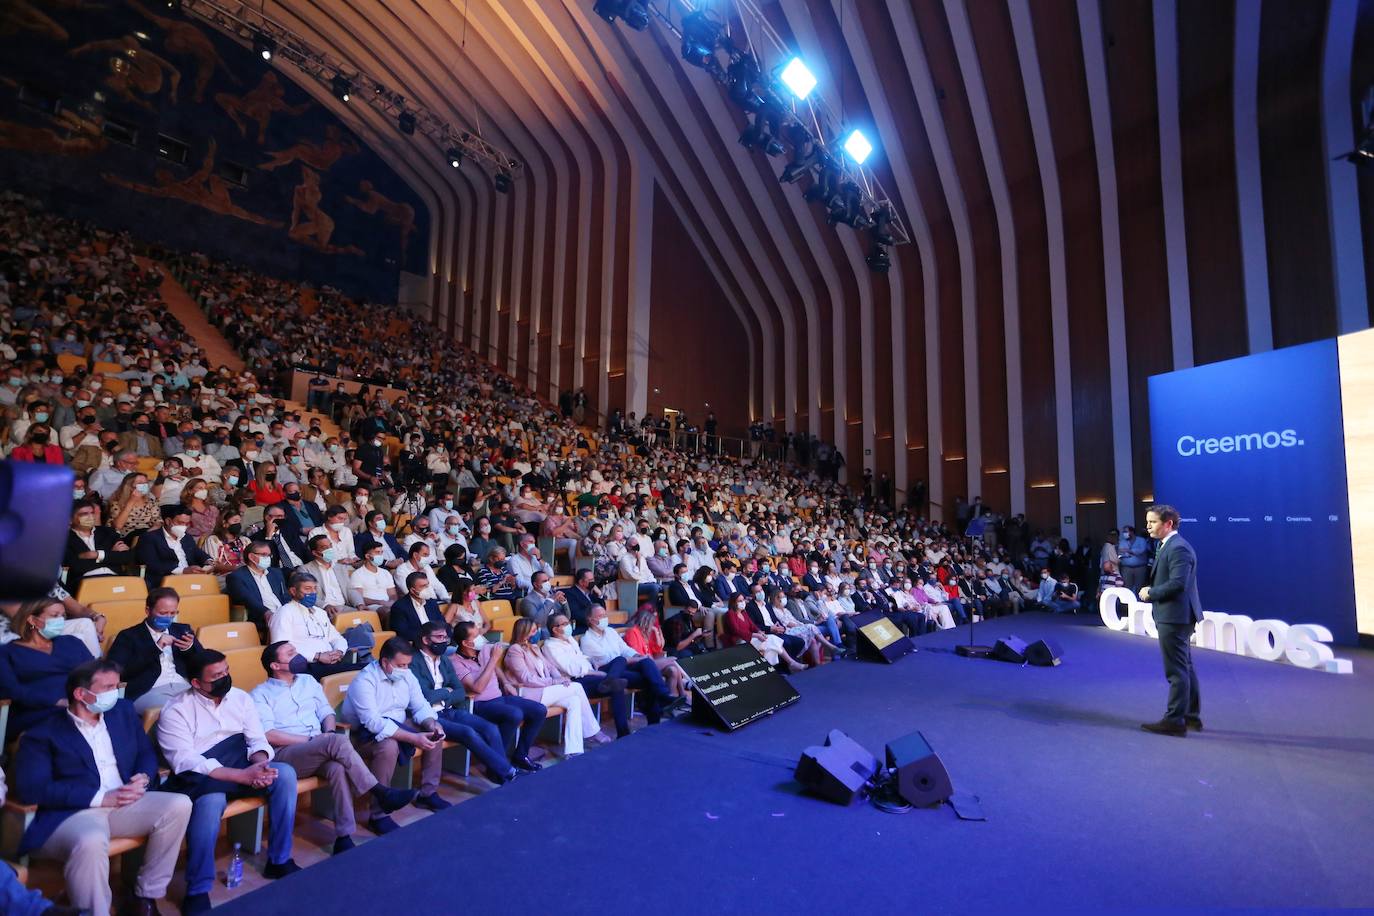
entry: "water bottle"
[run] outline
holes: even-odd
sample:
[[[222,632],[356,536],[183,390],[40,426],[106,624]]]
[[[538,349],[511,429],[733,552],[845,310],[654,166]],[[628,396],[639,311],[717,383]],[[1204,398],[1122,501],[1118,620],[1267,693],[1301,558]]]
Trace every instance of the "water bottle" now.
[[[241,843],[234,843],[232,856],[227,868],[225,881],[228,888],[236,888],[241,884],[243,877],[243,860],[241,852]]]

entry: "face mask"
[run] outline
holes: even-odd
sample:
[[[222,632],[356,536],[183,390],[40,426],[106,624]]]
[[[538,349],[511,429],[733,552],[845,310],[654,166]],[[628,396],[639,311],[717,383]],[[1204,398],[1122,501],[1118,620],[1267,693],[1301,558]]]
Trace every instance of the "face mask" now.
[[[34,421],[38,423],[43,423],[47,421],[49,417],[49,413],[46,411],[39,411],[34,414]]]
[[[598,632],[602,632],[607,628],[608,622],[608,618],[601,618],[593,622],[593,626]]]
[[[137,492],[143,495],[147,495],[150,491],[151,485],[147,483],[142,483],[134,485]]]
[[[375,566],[380,566],[383,561],[383,555],[380,553],[370,554],[367,558],[367,562]]]
[[[196,490],[193,494],[193,498],[201,500],[204,500],[208,498],[208,490]]]
[[[50,640],[55,638],[63,634],[66,622],[65,617],[56,617],[47,619],[41,628],[41,632],[44,637]]]
[[[304,655],[298,654],[291,658],[289,665],[289,671],[294,675],[300,675],[305,674],[308,668],[308,660]]]
[[[405,673],[404,669],[393,669],[387,676],[388,680],[393,683],[399,683],[403,681]]]
[[[380,448],[382,445],[382,441],[374,439],[372,443],[374,447]]]
[[[666,557],[670,554],[667,548],[659,548],[656,554],[660,557]]]
[[[331,547],[324,550],[321,555],[323,560],[331,563],[336,561],[338,557],[338,552],[335,548]]]
[[[231,675],[227,674],[210,682],[209,692],[212,697],[217,698],[224,698],[232,687],[232,679]]]
[[[302,596],[298,600],[301,605],[307,608],[313,608],[316,604],[318,597],[317,593],[313,593]]]
[[[167,631],[176,619],[176,615],[156,615],[150,620],[155,629],[162,631]]]
[[[185,536],[189,526],[182,524],[170,526],[170,532],[176,539],[180,540]]]
[[[237,476],[230,476],[226,478],[227,485],[232,488],[237,486],[239,479]]]
[[[77,526],[83,528],[91,528],[95,526],[95,517],[87,514],[77,517]],[[85,493],[83,489],[82,491],[76,491],[74,495],[74,499],[80,499],[84,498]]]
[[[13,377],[13,376],[9,378],[9,384],[14,387],[21,387],[24,383],[24,379],[21,377]],[[108,403],[108,399],[106,402]]]
[[[254,562],[260,570],[266,570],[270,568],[271,564],[271,556],[254,556]]]
[[[275,472],[271,472],[264,474],[264,481],[268,483],[272,483],[276,481],[277,477]]]

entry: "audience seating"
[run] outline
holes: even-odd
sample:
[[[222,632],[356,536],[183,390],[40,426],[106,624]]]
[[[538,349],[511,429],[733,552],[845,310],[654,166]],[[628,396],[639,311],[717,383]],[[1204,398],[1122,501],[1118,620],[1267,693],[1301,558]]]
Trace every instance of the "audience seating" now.
[[[234,686],[249,692],[267,679],[267,675],[261,664],[261,647],[249,647],[228,650],[224,652]]]
[[[229,597],[221,594],[200,594],[188,597],[183,595],[178,602],[178,620],[189,625],[198,630],[203,626],[229,622]]]
[[[382,629],[379,614],[374,611],[352,611],[338,614],[334,622],[336,630],[340,633],[344,633],[353,626],[368,624],[372,626],[374,633],[380,633]]]
[[[479,602],[479,609],[485,619],[494,623],[497,620],[514,616],[514,611],[511,601],[504,599],[491,599]]]
[[[206,624],[199,629],[197,637],[203,647],[207,649],[213,649],[223,652],[234,650],[261,647],[261,642],[256,628],[247,622]]]
[[[106,617],[103,646],[106,651],[119,632],[146,619],[146,597],[139,599],[99,601],[91,605],[93,611]]]
[[[86,605],[92,605],[97,602],[121,601],[137,599],[141,604],[147,595],[147,586],[144,578],[131,576],[88,576],[82,580],[78,588],[76,597],[79,602]]]
[[[219,595],[221,591],[218,578],[212,574],[175,574],[164,577],[163,586],[175,589],[181,598],[204,595]]]

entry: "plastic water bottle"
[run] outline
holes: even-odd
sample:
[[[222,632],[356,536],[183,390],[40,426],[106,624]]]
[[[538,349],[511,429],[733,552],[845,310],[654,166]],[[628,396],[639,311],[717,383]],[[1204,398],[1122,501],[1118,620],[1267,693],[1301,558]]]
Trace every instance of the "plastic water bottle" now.
[[[241,844],[236,842],[233,848],[233,852],[227,868],[225,881],[228,888],[238,887],[242,883],[244,866],[241,851]]]

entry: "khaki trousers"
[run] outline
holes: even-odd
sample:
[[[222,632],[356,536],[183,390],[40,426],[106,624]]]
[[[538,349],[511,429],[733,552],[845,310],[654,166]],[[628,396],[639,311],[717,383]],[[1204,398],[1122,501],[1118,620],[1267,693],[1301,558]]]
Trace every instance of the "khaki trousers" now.
[[[135,892],[139,896],[156,900],[165,896],[192,810],[192,800],[185,795],[152,791],[132,804],[119,808],[93,808],[78,812],[65,820],[34,855],[39,858],[65,860],[64,877],[71,904],[96,916],[108,916],[113,902],[109,881],[109,845],[112,837],[147,837],[144,861],[138,875]]]
[[[357,744],[357,751],[378,781],[385,785],[391,785],[400,754],[399,744],[393,736],[378,740]],[[414,753],[421,756],[421,778],[418,794],[425,796],[435,793],[439,786],[443,760],[441,746],[424,752],[415,747]],[[358,800],[358,816],[369,820],[372,815],[371,799],[366,795]],[[409,719],[405,722],[410,729],[418,730],[419,726]],[[404,765],[411,766],[411,760],[406,760]]]
[[[275,760],[292,765],[299,779],[318,775],[328,781],[333,801],[336,836],[350,836],[355,829],[354,797],[363,795],[376,786],[378,781],[354,748],[348,737],[342,734],[332,733],[317,735],[308,742],[286,746],[275,750]]]

